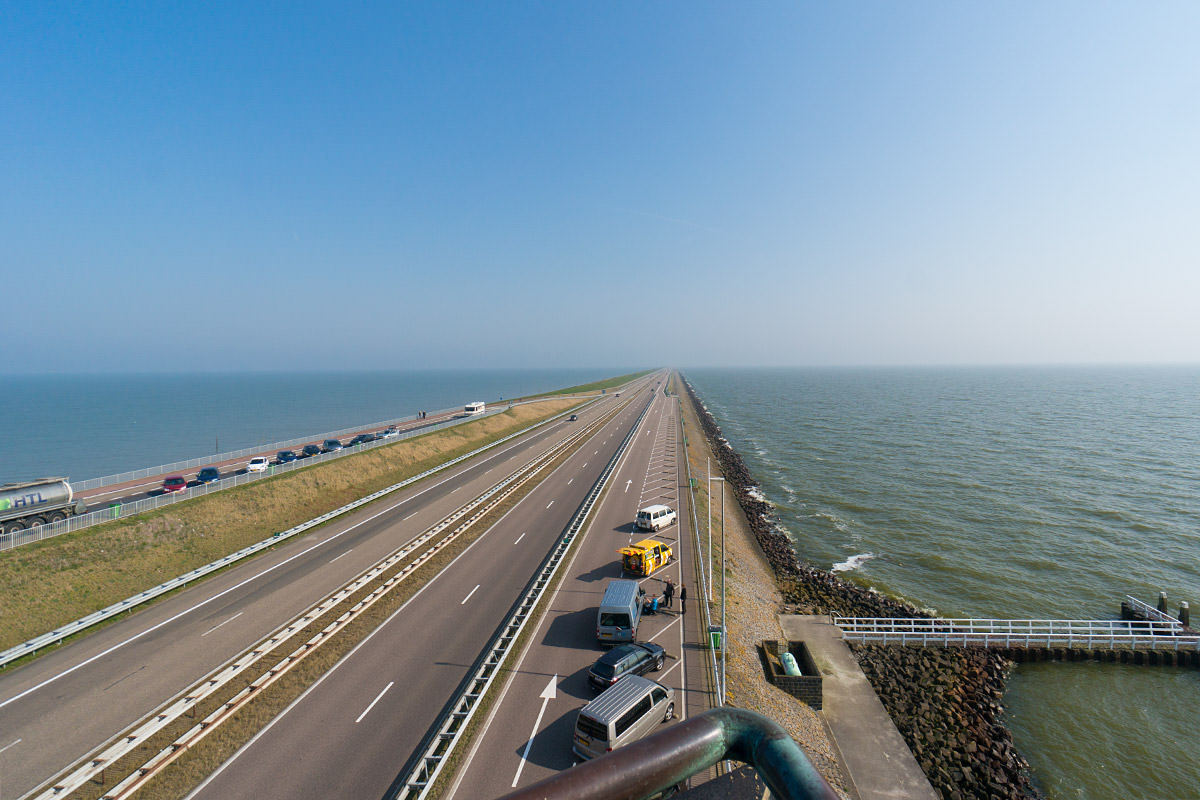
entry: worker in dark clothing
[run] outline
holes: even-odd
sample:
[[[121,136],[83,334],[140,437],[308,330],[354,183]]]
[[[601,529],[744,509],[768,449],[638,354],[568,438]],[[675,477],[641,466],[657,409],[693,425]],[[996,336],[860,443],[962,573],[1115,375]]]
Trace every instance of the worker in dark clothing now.
[[[663,595],[664,607],[671,609],[675,587],[672,580],[668,577],[665,582],[662,594]]]
[[[681,614],[686,612],[686,603],[687,595],[686,586],[681,582],[679,586],[679,597],[681,604]]]

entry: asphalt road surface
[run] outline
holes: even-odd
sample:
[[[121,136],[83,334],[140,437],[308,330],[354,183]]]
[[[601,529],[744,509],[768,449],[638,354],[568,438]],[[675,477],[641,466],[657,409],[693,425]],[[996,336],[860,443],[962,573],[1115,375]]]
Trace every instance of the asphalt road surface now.
[[[604,427],[407,604],[220,769],[192,796],[202,798],[382,797],[464,679],[481,651],[497,630],[651,397],[644,389],[622,413]]]
[[[579,424],[560,421],[448,471],[332,522],[29,663],[0,677],[0,797],[21,797],[58,774],[290,620],[474,496],[572,431]],[[581,422],[597,417],[617,403],[611,396],[581,414]],[[551,508],[557,512],[571,504],[566,490]],[[471,601],[479,605],[489,595],[481,589]]]

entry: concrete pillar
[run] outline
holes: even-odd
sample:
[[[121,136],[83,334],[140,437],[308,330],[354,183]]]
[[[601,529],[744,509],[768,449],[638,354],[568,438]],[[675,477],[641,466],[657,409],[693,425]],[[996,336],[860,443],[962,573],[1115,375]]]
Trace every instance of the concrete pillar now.
[[[1179,608],[1179,612],[1178,617],[1185,627],[1190,627],[1190,618],[1189,603],[1186,601],[1181,601]]]
[[[1167,602],[1166,595],[1165,591],[1160,591],[1157,606],[1159,611],[1163,613],[1167,613]]]

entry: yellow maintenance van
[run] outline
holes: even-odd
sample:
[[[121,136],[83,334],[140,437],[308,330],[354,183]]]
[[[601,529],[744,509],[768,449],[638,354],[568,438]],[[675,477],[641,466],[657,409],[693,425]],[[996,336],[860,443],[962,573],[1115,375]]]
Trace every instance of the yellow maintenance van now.
[[[673,558],[672,549],[667,545],[654,539],[646,539],[623,548],[618,551],[622,558],[622,567],[624,572],[643,577],[651,575],[654,571],[670,562]]]

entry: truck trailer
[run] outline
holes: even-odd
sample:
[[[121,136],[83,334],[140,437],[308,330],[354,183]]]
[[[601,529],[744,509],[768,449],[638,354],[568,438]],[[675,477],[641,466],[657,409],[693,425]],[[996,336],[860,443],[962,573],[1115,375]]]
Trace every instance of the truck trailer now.
[[[82,500],[76,500],[67,477],[49,477],[37,480],[0,486],[0,531],[9,535],[25,529],[61,521],[72,515],[81,514],[86,511],[86,503]]]

